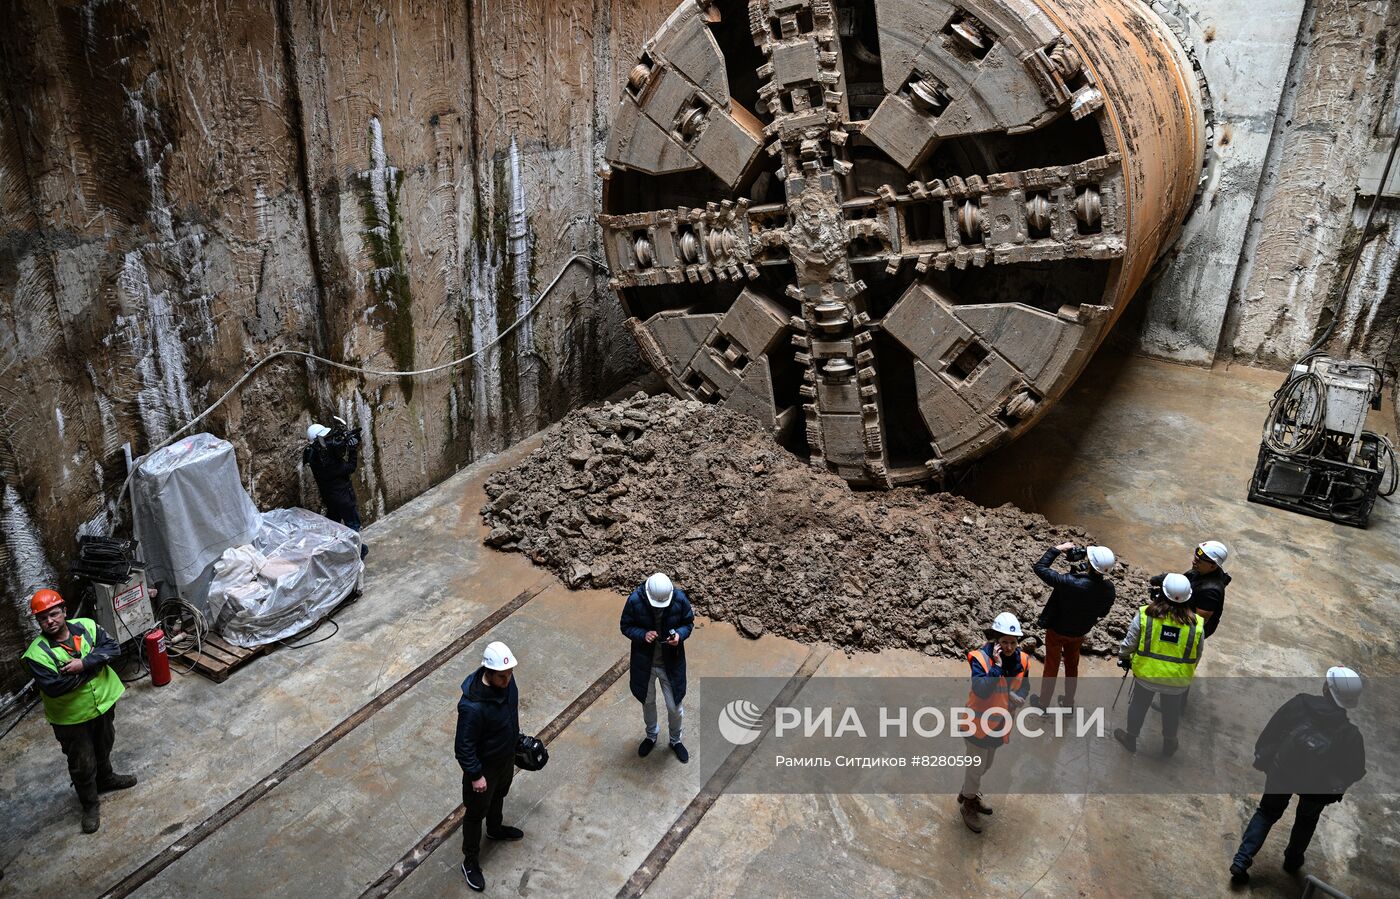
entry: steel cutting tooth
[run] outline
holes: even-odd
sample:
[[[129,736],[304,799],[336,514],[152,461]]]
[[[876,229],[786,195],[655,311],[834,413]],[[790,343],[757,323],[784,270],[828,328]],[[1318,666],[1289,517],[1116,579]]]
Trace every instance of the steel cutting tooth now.
[[[831,0],[754,0],[748,4],[748,34],[714,26],[718,8],[685,3],[664,23],[623,79],[621,104],[609,139],[601,221],[612,278],[646,357],[681,392],[733,405],[768,422],[815,464],[864,485],[941,481],[949,470],[1024,432],[1067,390],[1189,210],[1209,134],[1202,78],[1175,34],[1144,5],[1105,0],[874,0],[873,5]],[[758,48],[758,85],[728,82],[734,59],[751,59]],[[801,416],[803,428],[781,428]]]

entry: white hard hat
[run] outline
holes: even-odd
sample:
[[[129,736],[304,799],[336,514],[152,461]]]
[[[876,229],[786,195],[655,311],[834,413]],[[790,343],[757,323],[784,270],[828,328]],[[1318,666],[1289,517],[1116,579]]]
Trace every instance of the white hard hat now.
[[[1086,551],[1089,564],[1093,569],[1101,574],[1109,574],[1116,564],[1116,557],[1112,550],[1104,546],[1089,546]]]
[[[1170,573],[1165,576],[1161,585],[1162,593],[1168,601],[1177,604],[1184,604],[1190,600],[1193,592],[1189,579],[1185,575],[1178,573]]]
[[[485,649],[483,656],[483,666],[489,670],[500,671],[513,669],[517,664],[517,660],[507,645],[500,641],[496,641],[489,644]]]
[[[989,630],[1002,634],[1015,637],[1023,637],[1023,632],[1021,626],[1015,615],[1009,612],[1003,612],[996,616]]]
[[[1336,666],[1328,669],[1325,678],[1325,682],[1333,699],[1339,707],[1350,709],[1358,706],[1363,687],[1363,683],[1359,675],[1353,670],[1347,667]]]
[[[666,574],[658,572],[648,577],[645,586],[645,593],[650,605],[656,608],[666,608],[670,604],[674,590],[673,582]]]
[[[1204,557],[1223,569],[1229,553],[1228,548],[1219,541],[1210,540],[1199,544],[1196,550],[1198,557]]]
[[[331,433],[330,429],[322,425],[313,422],[307,429],[307,436],[308,440],[315,440],[321,437],[327,436]]]

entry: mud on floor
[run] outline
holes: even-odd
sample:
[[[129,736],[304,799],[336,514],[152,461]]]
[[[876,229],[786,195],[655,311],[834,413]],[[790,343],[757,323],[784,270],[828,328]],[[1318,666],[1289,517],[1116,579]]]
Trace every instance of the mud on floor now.
[[[639,393],[627,401],[572,413],[548,431],[541,447],[515,467],[492,476],[485,485],[490,501],[481,509],[493,547],[521,552],[559,574],[570,585],[629,591],[655,571],[665,571],[690,595],[699,614],[731,622],[751,637],[769,631],[802,641],[823,641],[850,649],[911,648],[936,656],[960,657],[982,640],[982,630],[999,611],[1013,611],[1037,641],[1042,634],[1033,624],[1048,592],[1031,568],[1047,547],[1069,540],[1083,546],[1094,541],[1081,529],[1050,524],[1043,516],[1006,505],[989,510],[957,496],[910,487],[881,492],[854,492],[841,478],[810,467],[781,448],[754,420],[701,402]],[[1085,641],[1085,652],[1109,653],[1121,638],[1134,611],[1146,600],[1148,571],[1121,565],[1114,575],[1119,601]]]

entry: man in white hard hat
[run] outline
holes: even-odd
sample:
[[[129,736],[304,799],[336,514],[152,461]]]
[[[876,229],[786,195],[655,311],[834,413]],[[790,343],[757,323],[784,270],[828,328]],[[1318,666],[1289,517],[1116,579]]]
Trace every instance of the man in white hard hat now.
[[[1120,647],[1120,667],[1131,667],[1134,679],[1127,715],[1127,728],[1115,730],[1113,737],[1130,752],[1136,753],[1138,737],[1154,698],[1159,697],[1162,717],[1163,757],[1171,757],[1178,749],[1178,732],[1184,695],[1194,677],[1204,643],[1204,621],[1191,608],[1192,591],[1188,579],[1181,573],[1155,575],[1151,580],[1149,603],[1139,608]]]
[[[346,428],[341,420],[337,419],[339,426],[335,430],[314,422],[307,429],[308,442],[303,451],[303,463],[310,467],[325,509],[325,517],[359,532],[362,527],[352,480],[352,476],[358,464],[359,430]],[[365,558],[369,550],[362,541],[360,549],[361,559]]]
[[[1032,570],[1052,591],[1036,623],[1045,630],[1045,655],[1039,694],[1030,698],[1030,702],[1043,709],[1053,700],[1055,684],[1062,656],[1066,674],[1065,692],[1060,698],[1061,705],[1074,705],[1081,647],[1085,636],[1111,609],[1115,599],[1115,586],[1108,576],[1116,566],[1116,557],[1109,547],[1093,545],[1081,550],[1069,541],[1047,549]],[[1069,573],[1057,571],[1052,566],[1062,552],[1071,563]]]
[[[965,737],[967,754],[977,762],[966,767],[964,781],[958,800],[965,825],[976,834],[983,831],[982,815],[991,815],[994,809],[983,800],[981,792],[982,779],[991,766],[997,749],[1009,741],[1010,721],[1002,722],[1000,712],[1010,716],[1025,703],[1029,691],[1030,655],[1018,647],[1024,635],[1017,617],[1008,611],[999,614],[984,632],[986,643],[968,652],[971,688],[966,705],[973,713],[972,735]]]
[[[1205,622],[1204,637],[1209,638],[1218,627],[1225,599],[1225,588],[1231,581],[1231,577],[1223,570],[1229,553],[1225,544],[1214,540],[1208,540],[1198,545],[1194,553],[1191,568],[1184,573],[1192,587],[1192,605]]]
[[[518,689],[512,674],[518,660],[504,642],[489,643],[483,654],[482,665],[462,682],[455,741],[455,755],[463,771],[463,859],[461,870],[469,888],[480,893],[486,886],[480,863],[480,854],[483,820],[487,838],[511,842],[523,838],[521,829],[503,824],[503,803],[513,780],[516,747],[519,739]]]
[[[1360,676],[1348,667],[1331,667],[1326,673],[1321,696],[1299,693],[1278,709],[1256,740],[1254,767],[1266,774],[1264,793],[1249,823],[1230,867],[1232,884],[1243,885],[1249,881],[1248,870],[1274,824],[1281,818],[1294,794],[1300,797],[1291,833],[1283,858],[1283,869],[1291,874],[1302,868],[1307,850],[1325,805],[1341,801],[1346,790],[1366,775],[1364,741],[1359,729],[1348,719],[1347,710],[1357,707],[1364,687]]]
[[[645,736],[638,748],[638,756],[645,757],[651,753],[660,735],[656,704],[657,692],[663,697],[667,709],[669,746],[681,763],[689,762],[689,752],[682,742],[683,702],[686,691],[686,665],[684,643],[692,633],[694,621],[693,607],[685,592],[675,586],[666,574],[658,572],[651,575],[629,595],[620,618],[620,631],[631,641],[630,688],[633,695],[643,705]]]

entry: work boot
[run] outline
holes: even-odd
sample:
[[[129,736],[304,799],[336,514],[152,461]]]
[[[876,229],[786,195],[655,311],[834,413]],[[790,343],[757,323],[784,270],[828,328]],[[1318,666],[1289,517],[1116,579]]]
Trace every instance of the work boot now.
[[[1163,758],[1171,758],[1177,751],[1179,747],[1179,741],[1176,739],[1164,739],[1161,754]]]
[[[1113,735],[1115,740],[1125,747],[1131,753],[1136,753],[1137,749],[1137,737],[1120,728],[1115,730]]]
[[[82,833],[91,834],[97,832],[100,827],[100,805],[96,803],[83,807],[81,826]]]
[[[485,888],[485,882],[484,875],[480,867],[476,865],[468,866],[465,861],[460,866],[461,871],[468,886],[474,891],[479,892],[483,892]]]
[[[1029,705],[1042,711],[1046,710],[1046,705],[1039,694],[1033,694],[1028,699],[1028,703]]]
[[[1235,886],[1243,886],[1249,883],[1250,877],[1246,869],[1237,864],[1232,864],[1229,870],[1231,877],[1231,884]]]
[[[978,813],[985,815],[992,815],[994,812],[993,808],[984,802],[981,794],[979,793],[969,797],[959,794],[959,798],[962,803],[972,805]]]
[[[112,773],[106,777],[98,779],[97,790],[101,792],[108,792],[128,789],[135,786],[139,781],[135,775]]]
[[[500,841],[516,841],[522,839],[524,835],[523,830],[512,826],[502,825],[494,829],[487,828],[486,835],[489,839]]]
[[[637,754],[641,757],[645,757],[649,755],[656,745],[656,739],[647,736],[638,746]]]
[[[1075,707],[1075,702],[1074,697],[1069,697],[1063,694],[1061,694],[1058,701],[1060,706],[1071,709]]]
[[[680,742],[673,742],[670,747],[678,760],[682,763],[688,763],[690,757],[687,748]]]
[[[1292,858],[1286,855],[1282,864],[1282,869],[1287,873],[1295,875],[1303,866],[1305,860],[1301,857]]]
[[[960,795],[959,802],[961,809],[961,814],[965,824],[972,831],[979,834],[984,830],[977,810],[973,804],[964,797]]]

